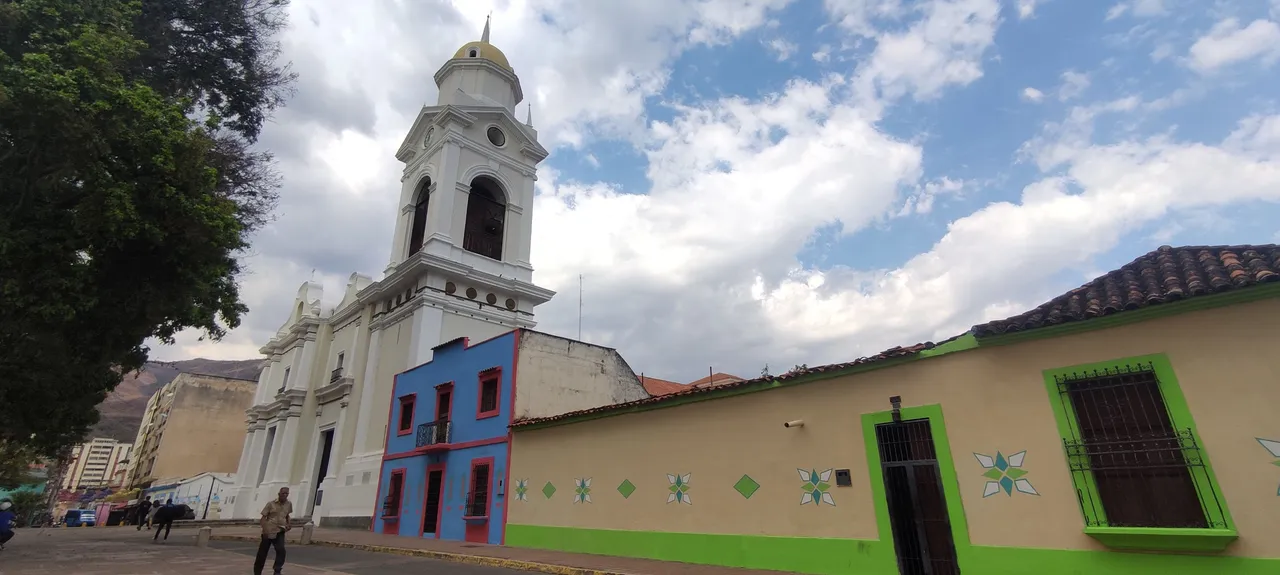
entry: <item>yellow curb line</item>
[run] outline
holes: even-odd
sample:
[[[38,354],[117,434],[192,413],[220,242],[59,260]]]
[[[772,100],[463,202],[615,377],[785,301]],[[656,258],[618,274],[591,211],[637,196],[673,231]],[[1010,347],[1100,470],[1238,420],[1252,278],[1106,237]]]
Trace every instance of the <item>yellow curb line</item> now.
[[[628,575],[620,572],[556,565],[518,560],[417,549],[412,549],[377,545],[359,544],[313,539],[311,544],[331,547],[426,558],[461,563],[559,575]],[[228,535],[221,535],[213,534],[211,540],[256,542],[260,539],[252,536]]]

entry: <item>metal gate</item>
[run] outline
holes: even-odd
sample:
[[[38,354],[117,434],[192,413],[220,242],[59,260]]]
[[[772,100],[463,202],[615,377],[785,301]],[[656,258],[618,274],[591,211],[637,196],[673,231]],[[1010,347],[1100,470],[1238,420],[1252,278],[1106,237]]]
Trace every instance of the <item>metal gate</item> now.
[[[960,575],[929,419],[917,419],[876,425],[875,430],[882,466],[889,514],[899,569],[902,575]]]

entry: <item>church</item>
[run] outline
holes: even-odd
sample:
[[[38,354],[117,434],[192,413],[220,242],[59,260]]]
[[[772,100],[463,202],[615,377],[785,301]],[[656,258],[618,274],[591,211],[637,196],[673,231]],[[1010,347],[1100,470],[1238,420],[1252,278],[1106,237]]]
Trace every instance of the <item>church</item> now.
[[[290,487],[297,517],[308,517],[325,527],[372,528],[388,437],[392,397],[398,375],[430,362],[439,346],[461,340],[474,344],[535,326],[534,309],[555,294],[533,283],[530,255],[536,168],[548,155],[529,119],[519,122],[514,111],[523,98],[521,83],[504,53],[490,42],[488,21],[479,41],[464,44],[433,76],[440,91],[436,105],[422,108],[395,155],[404,165],[389,262],[380,280],[354,272],[337,307],[321,309],[322,286],[310,281],[301,286],[285,324],[261,349],[265,359],[252,406],[247,412],[247,431],[231,496],[223,518],[253,518],[281,487]],[[600,393],[561,393],[577,400],[535,401],[523,409],[526,416],[539,417],[648,397],[641,382],[614,350],[573,342],[578,345],[542,345],[554,355],[574,355],[577,364],[611,366],[607,381],[585,380],[580,385],[603,386]],[[531,373],[524,394],[535,393],[538,378]]]

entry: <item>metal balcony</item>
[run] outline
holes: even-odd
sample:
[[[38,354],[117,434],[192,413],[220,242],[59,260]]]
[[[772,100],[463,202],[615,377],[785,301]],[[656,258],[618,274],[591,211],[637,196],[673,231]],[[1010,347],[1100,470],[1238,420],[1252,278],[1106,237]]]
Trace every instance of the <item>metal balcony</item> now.
[[[343,367],[339,367],[332,370],[330,382],[331,383],[335,382],[342,378],[343,374]]]
[[[415,448],[421,448],[436,445],[446,445],[450,443],[450,432],[451,428],[450,421],[446,419],[442,419],[436,421],[420,424],[417,429],[415,443]]]

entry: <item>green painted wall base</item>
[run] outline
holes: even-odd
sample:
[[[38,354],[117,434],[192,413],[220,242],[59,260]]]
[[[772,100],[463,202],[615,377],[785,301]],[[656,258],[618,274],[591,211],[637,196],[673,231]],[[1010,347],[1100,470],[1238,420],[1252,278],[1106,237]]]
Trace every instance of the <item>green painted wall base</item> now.
[[[605,555],[634,557],[702,564],[789,571],[819,575],[894,575],[898,572],[891,545],[873,540],[863,540],[604,530],[507,524],[506,543],[513,546]],[[1187,575],[1273,575],[1280,572],[1280,559],[1258,559],[1224,556],[1206,556],[971,546],[961,558],[961,571],[986,575],[1090,575],[1152,573]]]

